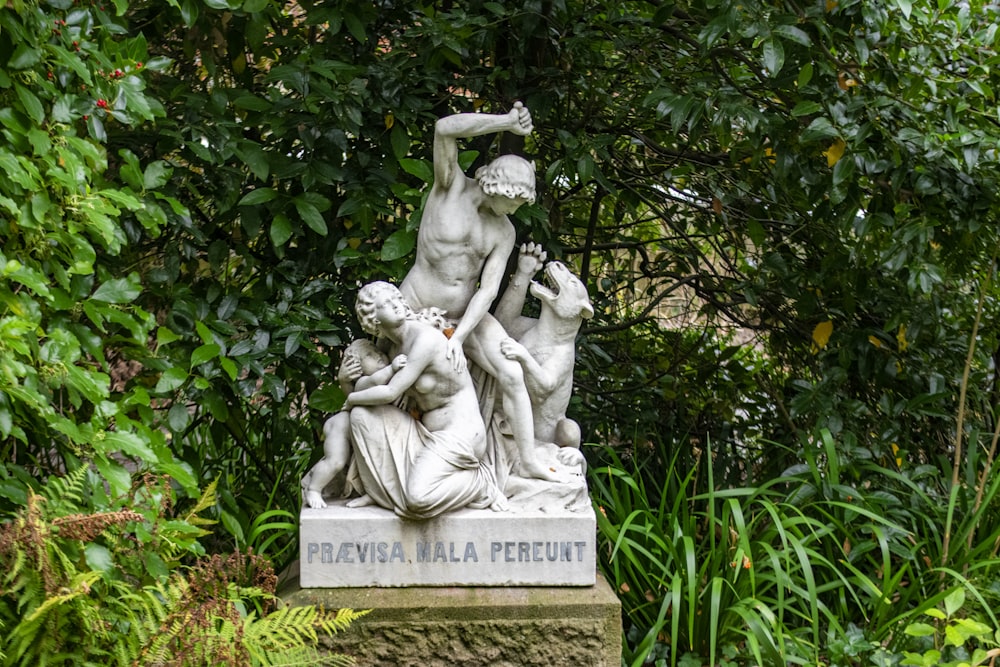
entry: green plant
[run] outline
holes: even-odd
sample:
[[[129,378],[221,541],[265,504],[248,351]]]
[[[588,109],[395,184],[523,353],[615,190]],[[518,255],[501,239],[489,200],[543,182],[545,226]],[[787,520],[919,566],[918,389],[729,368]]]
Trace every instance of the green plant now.
[[[0,665],[163,665],[200,667],[206,665],[350,664],[348,658],[320,655],[315,646],[318,634],[341,631],[364,612],[319,610],[313,607],[284,608],[274,593],[277,578],[266,560],[252,553],[206,556],[197,539],[206,534],[200,514],[215,503],[212,487],[190,508],[177,509],[171,484],[150,476],[136,478],[128,495],[105,496],[104,480],[84,465],[66,477],[50,477],[38,493],[26,488],[26,504],[0,526],[0,559],[8,565],[0,577]]]
[[[741,659],[753,659],[759,664],[800,663],[819,654],[818,628],[838,623],[825,600],[854,595],[838,564],[826,555],[827,544],[836,538],[824,523],[796,506],[773,488],[716,489],[707,451],[702,465],[683,473],[674,465],[667,466],[665,483],[657,484],[658,470],[650,471],[637,461],[629,472],[613,452],[606,452],[613,464],[593,471],[590,480],[598,513],[602,570],[619,592],[633,641],[626,643],[626,662],[638,666],[657,651],[658,642],[669,645],[669,664],[677,665],[682,653],[691,652],[715,663],[723,646],[740,646]]]
[[[904,650],[901,665],[910,665],[918,667],[975,667],[988,663],[992,665],[1000,654],[1000,632],[997,628],[995,617],[990,625],[961,614],[966,601],[965,589],[956,586],[943,600],[943,608],[933,607],[922,612],[933,622],[913,622],[908,624],[903,632],[911,637],[924,639],[932,645],[919,652]]]
[[[626,621],[625,654],[630,665],[650,660],[673,665],[687,652],[716,664],[725,645],[738,647],[737,659],[759,664],[821,662],[842,667],[861,665],[903,645],[902,627],[943,600],[942,573],[957,578],[983,601],[1000,565],[994,550],[1000,530],[986,508],[996,508],[998,482],[994,480],[980,498],[982,505],[954,525],[963,544],[968,531],[975,532],[974,548],[964,555],[957,547],[951,555],[953,569],[939,569],[949,495],[944,474],[930,466],[883,466],[851,437],[839,443],[825,430],[798,451],[802,461],[780,477],[752,486],[721,488],[715,481],[714,465],[729,464],[704,452],[696,467],[683,471],[676,448],[669,459],[665,443],[657,454],[623,461],[608,447],[602,454],[610,464],[591,471],[590,482],[598,512],[602,572],[619,591]],[[968,467],[968,484],[956,495],[961,506],[975,504],[977,468],[973,459]]]

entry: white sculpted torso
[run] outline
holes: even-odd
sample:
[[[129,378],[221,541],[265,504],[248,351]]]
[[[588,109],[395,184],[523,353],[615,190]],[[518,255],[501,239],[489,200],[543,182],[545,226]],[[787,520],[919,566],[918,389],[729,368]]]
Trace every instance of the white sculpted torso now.
[[[469,195],[480,191],[475,180],[462,176],[465,188],[453,186],[447,190],[433,189],[428,198],[418,234],[416,261],[399,288],[409,304],[417,310],[433,306],[443,309],[451,319],[461,318],[477,289],[485,259],[499,247],[508,251],[513,245],[515,234],[513,226],[505,216],[495,214],[481,207],[482,197]]]

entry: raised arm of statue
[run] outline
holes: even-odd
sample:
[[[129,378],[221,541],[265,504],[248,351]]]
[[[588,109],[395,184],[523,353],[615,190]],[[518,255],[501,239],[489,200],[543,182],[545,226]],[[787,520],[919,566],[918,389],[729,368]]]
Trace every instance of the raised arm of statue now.
[[[456,139],[473,137],[500,131],[509,131],[519,135],[526,136],[532,132],[533,126],[530,112],[519,102],[515,102],[514,107],[507,114],[484,114],[474,113],[456,114],[438,120],[435,127],[433,162],[436,188],[450,189],[461,172],[458,163],[458,148]]]
[[[494,315],[510,336],[516,339],[520,338],[527,329],[534,325],[536,321],[532,318],[523,317],[522,313],[529,285],[536,274],[542,269],[547,256],[541,245],[532,242],[523,244],[520,248],[515,272],[507,286],[498,304]]]

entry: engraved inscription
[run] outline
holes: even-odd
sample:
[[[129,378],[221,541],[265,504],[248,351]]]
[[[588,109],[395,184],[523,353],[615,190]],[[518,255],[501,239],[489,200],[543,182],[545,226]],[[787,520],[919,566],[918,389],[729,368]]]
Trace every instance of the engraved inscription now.
[[[342,542],[338,543],[322,542],[309,542],[306,546],[306,561],[309,565],[315,562],[343,564],[403,563],[410,562],[400,541],[391,542]],[[490,563],[583,562],[587,541],[491,541],[488,548]],[[413,554],[415,563],[480,563],[480,551],[475,542],[434,541],[415,542]]]

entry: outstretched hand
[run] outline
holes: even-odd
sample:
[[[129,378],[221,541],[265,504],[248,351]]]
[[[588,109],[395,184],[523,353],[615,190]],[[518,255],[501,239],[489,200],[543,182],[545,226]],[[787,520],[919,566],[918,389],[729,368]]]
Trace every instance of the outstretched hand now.
[[[543,250],[541,245],[533,242],[529,242],[521,245],[517,265],[517,272],[527,277],[534,276],[538,271],[542,269],[547,258],[547,253]]]
[[[508,115],[511,122],[510,131],[517,135],[526,136],[533,131],[533,124],[530,112],[519,100],[514,105]]]
[[[459,372],[464,371],[467,365],[466,359],[462,347],[461,341],[453,337],[447,341],[446,354],[446,358],[451,362],[454,369]]]

